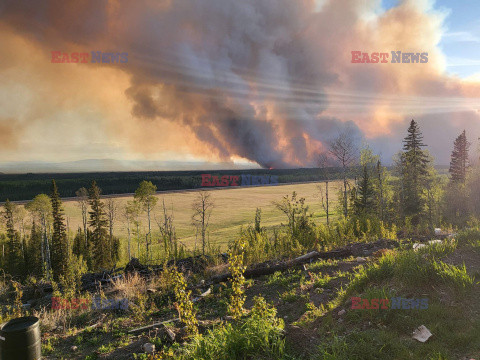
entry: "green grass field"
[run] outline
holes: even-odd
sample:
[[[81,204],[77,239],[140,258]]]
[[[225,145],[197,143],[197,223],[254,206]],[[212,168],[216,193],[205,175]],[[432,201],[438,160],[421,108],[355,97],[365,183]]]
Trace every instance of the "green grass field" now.
[[[211,214],[209,235],[211,244],[224,246],[238,234],[242,226],[246,226],[253,223],[257,206],[262,209],[262,226],[268,227],[287,222],[284,214],[275,208],[272,201],[280,201],[285,194],[291,196],[292,192],[296,191],[298,197],[304,197],[309,207],[309,211],[313,213],[315,222],[324,221],[325,213],[322,207],[318,187],[319,183],[304,184],[284,185],[246,188],[230,188],[222,190],[210,190],[215,206]],[[192,224],[192,202],[199,193],[193,191],[189,192],[158,194],[159,200],[153,214],[157,219],[161,221],[163,199],[169,210],[173,208],[174,220],[177,236],[182,243],[190,249],[195,245],[195,230]],[[81,225],[81,213],[75,201],[65,201],[64,205],[66,218],[68,219],[69,227],[72,232]],[[336,181],[329,184],[330,214],[334,213],[334,208],[336,204],[337,190],[342,182]],[[125,240],[127,233],[125,220],[119,215],[116,220],[114,234]],[[120,212],[131,197],[115,198]],[[147,220],[145,215],[142,219],[142,227],[144,233],[147,226]],[[153,219],[152,229],[158,233],[158,224]]]

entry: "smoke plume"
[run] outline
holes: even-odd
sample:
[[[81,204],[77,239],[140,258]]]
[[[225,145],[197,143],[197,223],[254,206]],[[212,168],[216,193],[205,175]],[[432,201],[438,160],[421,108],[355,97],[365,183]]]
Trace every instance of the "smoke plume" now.
[[[441,161],[446,162],[450,149],[444,147],[465,127],[471,134],[478,134],[478,114],[475,108],[480,89],[478,83],[464,81],[446,74],[445,59],[439,47],[445,14],[434,10],[429,1],[406,0],[388,11],[383,10],[379,0],[292,1],[288,0],[196,0],[188,1],[116,0],[48,1],[6,0],[0,8],[0,27],[11,35],[5,47],[10,57],[0,67],[0,74],[23,85],[22,94],[30,94],[27,113],[15,106],[7,115],[23,125],[26,137],[29,127],[59,121],[56,111],[75,113],[75,122],[56,131],[77,132],[78,143],[87,142],[92,131],[102,132],[118,153],[161,153],[166,158],[173,153],[219,161],[246,159],[265,167],[313,166],[330,141],[347,125],[372,144],[374,149],[388,159],[399,147],[409,121],[412,117],[419,121],[431,150]],[[50,52],[55,50],[64,52],[83,51],[128,52],[128,64],[50,64]],[[428,52],[428,64],[352,64],[350,53],[355,50],[366,52]],[[21,59],[14,53],[21,48],[36,52],[29,58]],[[36,77],[22,75],[19,66],[28,74],[41,74]],[[94,117],[86,108],[93,108]]]

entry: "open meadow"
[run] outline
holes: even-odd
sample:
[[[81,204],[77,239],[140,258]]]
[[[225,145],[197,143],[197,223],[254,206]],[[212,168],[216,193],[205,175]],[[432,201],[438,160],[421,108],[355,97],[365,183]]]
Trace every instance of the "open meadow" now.
[[[238,234],[242,226],[253,224],[256,208],[262,208],[262,226],[271,227],[286,222],[286,217],[281,211],[275,208],[273,202],[281,200],[283,196],[287,195],[291,196],[293,191],[296,191],[298,198],[304,197],[315,222],[325,221],[325,212],[322,207],[318,186],[325,183],[309,183],[305,184],[282,185],[257,187],[228,188],[219,190],[209,190],[215,203],[210,219],[209,234],[211,244],[225,249],[225,245]],[[176,233],[179,240],[189,249],[195,247],[195,229],[192,223],[192,203],[199,192],[193,191],[157,194],[158,202],[153,212],[152,219],[162,220],[162,202],[164,201],[169,211],[173,210]],[[114,234],[122,239],[122,249],[126,249],[127,230],[125,221],[120,214],[128,201],[133,200],[131,196],[114,198],[119,210],[114,229]],[[71,234],[82,224],[81,212],[76,201],[68,200],[63,203]],[[330,214],[334,213],[338,189],[341,185],[340,181],[329,182]],[[145,213],[141,220],[141,233],[145,233],[148,225]],[[158,233],[158,224],[153,220],[152,229],[154,233]],[[133,257],[136,253],[135,239],[132,243]]]

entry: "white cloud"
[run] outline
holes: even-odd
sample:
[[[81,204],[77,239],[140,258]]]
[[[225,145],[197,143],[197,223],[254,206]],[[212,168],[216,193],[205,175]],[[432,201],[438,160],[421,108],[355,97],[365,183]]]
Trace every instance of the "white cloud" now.
[[[466,31],[456,31],[454,32],[448,32],[444,34],[443,34],[442,38],[443,42],[449,43],[454,42],[473,42],[480,43],[480,38],[470,32]]]

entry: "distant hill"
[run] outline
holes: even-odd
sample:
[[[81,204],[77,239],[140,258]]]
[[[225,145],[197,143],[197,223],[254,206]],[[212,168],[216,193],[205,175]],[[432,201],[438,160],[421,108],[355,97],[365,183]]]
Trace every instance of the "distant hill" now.
[[[201,162],[159,161],[135,161],[125,160],[125,161],[110,159],[86,159],[77,161],[63,162],[36,162],[32,161],[24,162],[14,162],[0,163],[1,174],[42,173],[61,173],[94,172],[142,171],[164,171],[185,170],[218,169],[236,169],[259,168],[253,164],[237,164],[230,162],[217,163]]]

